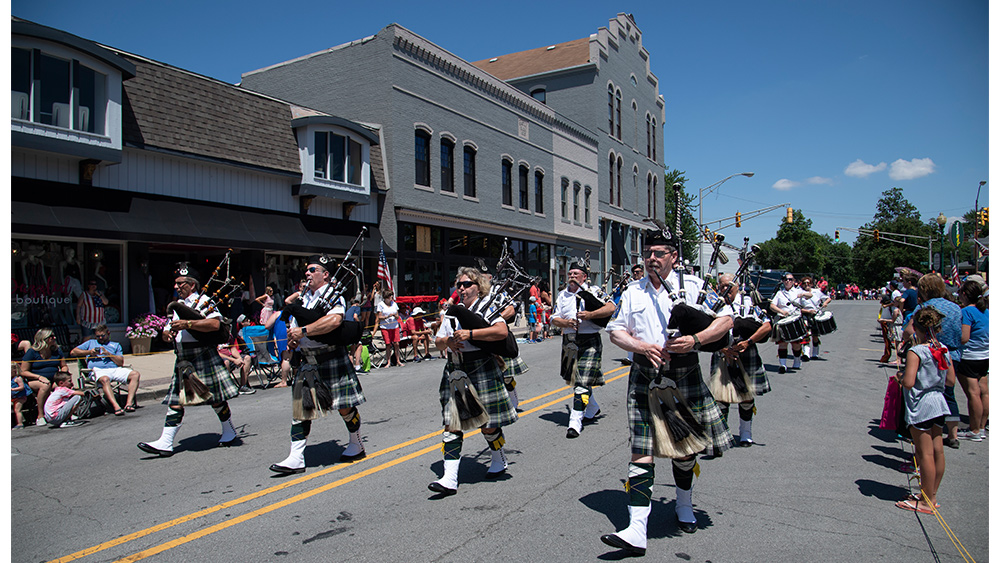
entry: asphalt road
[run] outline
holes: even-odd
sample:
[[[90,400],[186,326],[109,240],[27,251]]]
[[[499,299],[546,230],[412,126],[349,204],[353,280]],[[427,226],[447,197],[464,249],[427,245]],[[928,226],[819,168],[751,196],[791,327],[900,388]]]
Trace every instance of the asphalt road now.
[[[440,415],[437,391],[444,361],[429,361],[361,376],[368,402],[360,408],[368,458],[352,464],[336,463],[348,437],[343,422],[334,415],[314,422],[304,475],[276,478],[267,467],[288,455],[291,392],[274,388],[230,401],[241,442],[237,448],[216,448],[220,424],[211,408],[188,408],[172,458],[152,458],[134,444],[159,438],[166,407],[149,402],[133,416],[101,418],[71,429],[26,428],[13,434],[11,468],[11,555],[13,561],[321,561],[572,561],[620,559],[623,554],[602,544],[598,537],[627,525],[626,494],[622,486],[629,457],[624,406],[627,372],[616,359],[625,355],[605,338],[604,367],[608,384],[595,393],[603,414],[574,441],[564,438],[571,392],[558,377],[559,343],[522,344],[522,354],[532,371],[519,378],[521,420],[505,429],[510,466],[506,479],[484,481],[490,453],[479,433],[466,437],[458,495],[439,499],[425,487],[441,474]],[[892,505],[916,487],[898,467],[911,458],[911,448],[877,427],[886,383],[875,319],[878,304],[870,302],[834,302],[838,331],[823,338],[822,359],[805,364],[804,369],[778,376],[774,344],[761,346],[773,391],[757,399],[753,447],[728,450],[722,458],[701,460],[693,498],[700,529],[693,536],[681,533],[674,523],[673,481],[668,460],[657,460],[647,558],[664,561],[961,561],[959,550],[935,516],[902,511]],[[975,561],[988,561],[988,440],[946,450],[947,470],[939,493],[940,515]],[[735,407],[730,416],[731,428],[739,426]],[[958,391],[963,416],[967,412],[963,393]]]

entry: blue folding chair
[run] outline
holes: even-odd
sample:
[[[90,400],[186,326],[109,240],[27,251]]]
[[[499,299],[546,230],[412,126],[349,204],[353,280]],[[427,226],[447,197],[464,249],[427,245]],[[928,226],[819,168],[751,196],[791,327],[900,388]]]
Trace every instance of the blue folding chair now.
[[[255,373],[264,388],[280,377],[280,361],[274,336],[268,329],[262,326],[257,325],[244,327],[240,332],[240,336],[247,347],[247,351],[253,358],[251,373]]]

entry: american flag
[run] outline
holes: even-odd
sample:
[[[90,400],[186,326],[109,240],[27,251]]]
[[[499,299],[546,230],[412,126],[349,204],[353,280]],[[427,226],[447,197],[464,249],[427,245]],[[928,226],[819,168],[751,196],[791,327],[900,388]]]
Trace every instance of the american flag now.
[[[384,288],[394,292],[390,271],[384,252],[382,245],[380,241],[380,248],[377,278],[384,281]]]
[[[960,283],[958,269],[956,264],[955,257],[954,253],[952,253],[951,258],[952,258],[951,277],[951,283],[954,285],[959,285]]]

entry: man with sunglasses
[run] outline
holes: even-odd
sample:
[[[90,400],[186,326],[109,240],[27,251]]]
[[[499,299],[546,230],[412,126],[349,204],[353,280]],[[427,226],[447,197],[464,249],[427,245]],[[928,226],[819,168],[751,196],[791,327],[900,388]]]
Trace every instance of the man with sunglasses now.
[[[811,294],[803,290],[795,285],[796,280],[793,273],[786,273],[783,278],[783,287],[779,289],[770,305],[771,311],[784,318],[798,314],[800,299],[804,297],[811,297]],[[779,374],[784,374],[787,370],[788,342],[778,339]],[[801,369],[801,362],[802,344],[800,340],[791,343],[794,361],[791,369]]]
[[[319,377],[329,389],[333,400],[332,409],[337,409],[346,424],[349,434],[349,443],[340,456],[340,461],[349,462],[364,458],[366,454],[361,440],[360,431],[361,420],[357,407],[366,401],[347,347],[338,345],[328,345],[309,337],[325,334],[336,330],[343,322],[346,309],[344,297],[340,296],[330,307],[324,316],[314,322],[305,324],[292,315],[287,334],[290,348],[296,348],[303,358],[303,370],[307,365],[315,367]],[[284,475],[303,473],[305,469],[304,453],[312,421],[292,419],[290,455],[284,460],[269,467],[271,471]],[[329,260],[326,256],[310,256],[306,271],[307,285],[301,295],[301,307],[311,309],[321,304],[331,276],[325,265]]]
[[[815,316],[833,300],[818,287],[814,287],[812,278],[808,276],[802,277],[802,287],[803,293],[799,300],[803,316],[805,317],[807,325],[811,332],[811,339],[812,343],[809,355],[802,354],[802,361],[807,361],[819,358],[820,336],[815,327]]]
[[[211,405],[222,425],[222,432],[218,445],[225,447],[235,445],[237,436],[227,400],[238,396],[238,387],[218,354],[216,344],[199,340],[193,332],[211,333],[219,330],[223,315],[215,308],[205,318],[194,320],[183,320],[175,310],[172,320],[162,333],[163,340],[175,344],[176,363],[172,380],[163,403],[169,407],[160,439],[152,442],[136,444],[142,451],[162,457],[172,457],[174,440],[185,413],[181,400],[181,392],[184,385],[179,367],[188,362],[197,376],[211,392]],[[197,293],[198,283],[195,271],[182,262],[178,268],[174,286],[180,303],[192,309],[198,309],[209,301],[208,297]]]
[[[593,420],[601,410],[593,395],[593,387],[603,385],[602,357],[603,345],[600,332],[601,328],[594,320],[609,317],[615,312],[615,303],[602,289],[588,286],[589,266],[586,260],[577,260],[570,265],[567,275],[567,287],[559,293],[550,323],[562,329],[564,346],[572,339],[577,347],[577,368],[574,387],[574,396],[566,438],[575,438],[579,436],[584,422]],[[596,310],[586,311],[583,303],[582,291],[590,291],[593,296],[604,304]]]
[[[652,485],[654,480],[654,433],[649,390],[650,383],[662,376],[673,381],[704,431],[717,455],[731,446],[733,439],[717,405],[702,378],[697,352],[703,343],[710,343],[725,337],[733,326],[732,309],[726,304],[706,329],[694,334],[680,336],[668,335],[666,327],[676,300],[680,300],[680,277],[674,268],[678,257],[678,243],[670,233],[649,230],[644,237],[644,256],[647,277],[629,284],[622,297],[618,315],[607,327],[612,343],[635,354],[629,375],[627,409],[630,432],[631,452],[626,489],[629,494],[630,523],[626,529],[600,537],[604,543],[635,555],[644,555],[647,541],[646,527],[651,508]],[[695,454],[671,460],[676,493],[675,515],[678,528],[685,533],[694,533],[698,527],[692,504],[693,479],[697,463]],[[694,306],[704,282],[693,275],[684,275],[684,303]]]

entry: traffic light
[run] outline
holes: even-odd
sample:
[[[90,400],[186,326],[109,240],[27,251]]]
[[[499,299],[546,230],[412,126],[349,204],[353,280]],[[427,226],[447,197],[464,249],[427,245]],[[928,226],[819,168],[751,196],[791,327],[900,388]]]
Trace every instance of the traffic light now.
[[[835,242],[840,242],[840,239],[839,230],[835,230]]]
[[[878,229],[874,229],[873,232],[873,237],[876,242],[877,242],[880,240],[880,236],[879,231]]]
[[[789,225],[793,223],[793,209],[792,207],[788,207],[786,213],[786,221]]]
[[[735,227],[740,228],[741,226],[741,213],[737,211],[735,217]]]
[[[985,226],[989,221],[989,209],[988,207],[984,207],[982,211],[982,225]]]

